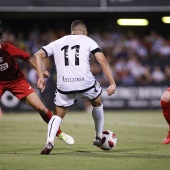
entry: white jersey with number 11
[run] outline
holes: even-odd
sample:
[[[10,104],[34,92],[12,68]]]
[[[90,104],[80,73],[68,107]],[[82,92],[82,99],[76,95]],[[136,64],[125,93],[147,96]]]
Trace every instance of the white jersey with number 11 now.
[[[57,75],[57,89],[58,89],[64,92],[79,91],[86,89],[94,85],[95,81],[95,77],[92,75],[90,65],[90,52],[94,53],[98,51],[100,51],[100,49],[98,45],[95,41],[88,37],[84,35],[68,35],[50,43],[42,48],[46,53],[47,57],[52,56],[53,54],[54,58],[56,67]]]

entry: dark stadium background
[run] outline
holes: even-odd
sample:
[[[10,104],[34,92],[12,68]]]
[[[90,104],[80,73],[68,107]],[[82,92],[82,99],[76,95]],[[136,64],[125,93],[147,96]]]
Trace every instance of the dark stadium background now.
[[[164,40],[168,43],[170,49],[170,24],[164,24],[161,20],[163,16],[170,16],[170,2],[163,0],[89,0],[64,0],[60,1],[44,0],[17,0],[13,1],[7,0],[5,1],[0,1],[0,21],[4,31],[11,32],[15,37],[15,43],[20,40],[19,33],[23,33],[22,37],[24,40],[28,40],[28,35],[33,28],[38,28],[40,33],[44,33],[50,29],[58,31],[62,34],[70,34],[70,25],[73,20],[78,19],[82,19],[87,23],[90,34],[94,34],[96,30],[100,33],[107,32],[118,32],[126,36],[130,31],[142,39],[143,39],[145,35],[150,35],[153,30],[158,34],[162,36]],[[117,87],[118,94],[109,98],[103,93],[103,99],[104,105],[106,109],[160,109],[159,101],[162,93],[169,85],[169,76],[166,80],[158,83],[154,83],[144,84],[136,83],[129,86],[118,82],[118,89]],[[15,101],[15,99],[8,93],[1,101],[2,110],[7,111],[22,111],[33,110],[23,103]],[[144,18],[149,20],[149,26],[118,26],[116,22],[120,18]],[[55,80],[50,79],[45,92],[41,95],[42,99],[47,106],[52,109],[53,107],[53,101],[55,86]],[[151,65],[154,64],[161,65],[161,69],[164,70],[165,64],[169,64],[169,54],[163,62],[156,57],[152,59],[152,63],[146,63]],[[84,105],[80,100],[72,109],[87,109],[88,105]],[[20,63],[22,69],[27,73],[30,68],[25,63]],[[107,87],[107,82],[102,83],[103,88]],[[14,102],[12,106],[11,102]]]

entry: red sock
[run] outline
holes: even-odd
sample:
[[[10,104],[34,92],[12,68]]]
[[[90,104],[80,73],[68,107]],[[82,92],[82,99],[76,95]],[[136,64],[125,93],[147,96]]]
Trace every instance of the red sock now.
[[[161,101],[161,105],[163,113],[164,116],[169,126],[169,130],[170,130],[170,103],[169,102]],[[170,132],[170,131],[169,131],[169,132]]]
[[[59,128],[57,132],[57,136],[62,133],[61,128],[60,130],[60,125]]]
[[[49,121],[53,115],[49,109],[48,110],[46,114],[48,119],[48,123]]]
[[[40,114],[43,120],[48,124],[48,123],[52,116],[53,115],[49,109],[48,109],[47,113],[43,112],[40,112]]]

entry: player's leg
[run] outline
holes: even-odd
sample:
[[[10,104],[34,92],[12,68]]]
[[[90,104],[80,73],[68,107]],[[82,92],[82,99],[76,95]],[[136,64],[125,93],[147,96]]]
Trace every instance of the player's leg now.
[[[45,148],[41,151],[41,154],[50,154],[51,150],[52,151],[54,144],[55,134],[56,134],[65,115],[68,110],[68,107],[60,107],[56,106],[54,110],[54,114],[50,120],[48,124],[48,127],[47,140]]]
[[[30,94],[21,100],[25,100],[26,104],[27,103],[33,108],[40,113],[41,116],[44,121],[48,124],[53,115],[49,109],[47,108],[46,107],[42,102],[35,92],[34,92]],[[69,143],[69,139],[68,141],[69,138],[72,139],[72,137],[61,131],[63,130],[60,129],[60,125],[56,134],[57,137],[64,142],[69,145],[71,145],[74,143]]]
[[[48,126],[47,139],[45,148],[41,151],[41,154],[50,154],[51,150],[53,149],[54,143],[55,135],[58,130],[63,119],[66,113],[69,109],[69,105],[70,106],[74,104],[74,95],[68,95],[62,94],[58,92],[56,92],[55,97],[54,104],[55,102],[54,114],[50,120],[48,124]],[[67,141],[68,143],[73,144],[74,144],[74,139],[68,136]]]
[[[0,118],[2,115],[2,111],[0,106]]]
[[[1,97],[5,91],[5,88],[3,84],[1,82],[0,84],[0,100],[1,98]],[[0,118],[2,116],[2,112],[1,107],[0,105]]]
[[[95,129],[95,138],[93,142],[94,145],[99,146],[101,145],[102,132],[104,127],[104,115],[103,106],[100,95],[101,95],[102,89],[99,83],[97,82],[96,81],[95,87],[82,94],[82,96],[87,98],[90,102],[92,106],[92,116],[94,121]]]
[[[23,101],[30,105],[33,109],[40,113],[40,115],[44,121],[48,124],[48,123],[52,116],[52,114],[50,110],[46,108],[46,107],[42,102],[35,92],[33,92],[29,94],[25,97],[21,99]]]
[[[99,146],[101,145],[102,133],[102,132],[104,128],[104,115],[103,106],[101,101],[101,97],[100,96],[98,97],[94,100],[90,100],[90,102],[92,106],[92,115],[94,122],[95,126],[96,136],[94,140],[94,145]]]
[[[169,144],[170,142],[170,88],[169,88],[162,94],[161,98],[161,102],[162,112],[166,121],[167,121],[169,128],[168,134],[166,138],[163,140],[163,144]]]

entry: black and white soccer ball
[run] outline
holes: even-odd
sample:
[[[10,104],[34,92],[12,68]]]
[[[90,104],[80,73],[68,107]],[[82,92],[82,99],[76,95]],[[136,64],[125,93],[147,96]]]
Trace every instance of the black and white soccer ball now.
[[[113,149],[116,145],[117,141],[117,137],[116,137],[115,133],[109,130],[104,130],[102,133],[102,145],[99,147],[104,150],[109,150]]]

